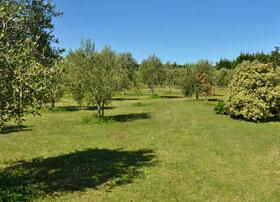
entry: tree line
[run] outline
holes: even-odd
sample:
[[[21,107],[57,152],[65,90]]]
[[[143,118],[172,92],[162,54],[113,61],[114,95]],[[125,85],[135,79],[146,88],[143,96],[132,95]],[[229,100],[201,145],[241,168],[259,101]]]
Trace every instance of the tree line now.
[[[224,69],[229,69],[227,70],[234,69],[237,67],[237,66],[245,61],[249,61],[252,62],[257,60],[258,61],[264,64],[268,64],[271,63],[276,66],[280,66],[280,47],[275,47],[275,49],[269,53],[260,52],[252,53],[242,53],[234,59],[232,60],[226,58],[222,59],[215,64],[217,70]]]

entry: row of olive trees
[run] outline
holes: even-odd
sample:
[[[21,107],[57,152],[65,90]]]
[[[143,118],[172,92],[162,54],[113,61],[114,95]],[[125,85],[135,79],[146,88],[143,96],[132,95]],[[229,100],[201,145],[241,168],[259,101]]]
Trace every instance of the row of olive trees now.
[[[53,26],[52,22],[52,18],[60,15],[61,13],[55,11],[54,5],[50,3],[46,3],[42,0],[31,1],[29,0],[1,0],[0,9],[0,86],[0,130],[8,120],[14,119],[18,125],[22,125],[24,115],[29,114],[38,114],[38,110],[42,105],[50,100],[50,89],[52,88],[53,82],[52,78],[56,74],[58,65],[57,64],[61,50],[52,48],[51,44],[57,42],[52,33]]]
[[[159,86],[164,87],[168,87],[170,94],[173,88],[177,88],[181,89],[183,94],[188,97],[195,95],[196,99],[199,99],[200,96],[204,96],[206,101],[207,101],[209,95],[213,94],[214,86],[223,87],[228,86],[232,79],[233,70],[229,70],[224,68],[217,70],[209,61],[205,60],[199,60],[197,63],[180,66],[170,63],[162,64],[159,58],[153,55],[142,61],[139,68],[138,77],[140,82],[148,87],[151,91],[151,93],[154,93],[155,88]]]
[[[153,94],[156,87],[162,86],[167,86],[171,94],[172,88],[181,88],[184,95],[190,97],[195,95],[197,99],[201,96],[204,96],[207,102],[208,97],[213,91],[213,87],[215,84],[215,74],[214,67],[207,61],[200,61],[187,67],[179,67],[175,64],[168,63],[163,64],[159,58],[154,55],[150,56],[139,65],[130,53],[125,53],[119,54],[107,47],[100,51],[96,51],[94,43],[90,40],[83,40],[80,48],[74,51],[70,51],[65,60],[65,71],[64,82],[66,83],[67,89],[81,107],[85,101],[93,106],[96,105],[98,110],[98,116],[104,117],[104,108],[110,101],[114,92],[124,90],[132,87],[147,86]],[[221,81],[222,85],[226,85],[226,81]]]

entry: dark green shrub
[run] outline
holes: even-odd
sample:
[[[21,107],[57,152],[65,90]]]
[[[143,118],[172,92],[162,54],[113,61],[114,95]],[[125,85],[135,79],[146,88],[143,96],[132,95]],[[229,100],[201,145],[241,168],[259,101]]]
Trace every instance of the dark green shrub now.
[[[219,101],[215,107],[214,110],[217,114],[225,115],[226,114],[226,110],[224,101]]]

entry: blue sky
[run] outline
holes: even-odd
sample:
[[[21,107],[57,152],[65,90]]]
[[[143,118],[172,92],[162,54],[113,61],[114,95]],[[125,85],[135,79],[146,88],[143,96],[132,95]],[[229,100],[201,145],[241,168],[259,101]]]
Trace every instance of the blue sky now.
[[[109,45],[115,50],[119,52],[130,51],[139,62],[144,58],[153,53],[162,59],[163,62],[170,61],[182,64],[189,62],[194,62],[200,59],[207,59],[214,62],[222,58],[234,58],[241,52],[254,52],[259,51],[270,52],[276,46],[280,46],[280,0],[52,0],[57,6],[57,10],[64,11],[64,16],[55,20],[55,35],[60,39],[60,46],[65,48],[66,50],[78,48],[82,38],[89,38],[95,41],[97,49],[101,49],[104,45]]]

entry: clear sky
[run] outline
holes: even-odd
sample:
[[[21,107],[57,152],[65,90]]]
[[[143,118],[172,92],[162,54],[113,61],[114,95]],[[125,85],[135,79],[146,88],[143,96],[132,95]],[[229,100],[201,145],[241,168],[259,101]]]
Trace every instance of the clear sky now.
[[[66,50],[78,48],[82,38],[89,38],[95,41],[97,49],[101,49],[104,45],[109,45],[115,50],[119,52],[130,51],[138,61],[153,53],[160,57],[163,62],[170,61],[182,64],[189,62],[194,62],[200,59],[208,59],[214,62],[222,58],[226,57],[231,59],[235,57],[241,52],[254,52],[259,51],[270,52],[276,46],[280,46],[280,0],[52,0],[57,6],[57,10],[64,11],[64,16],[55,20],[55,35],[60,39],[60,46],[65,48]]]

